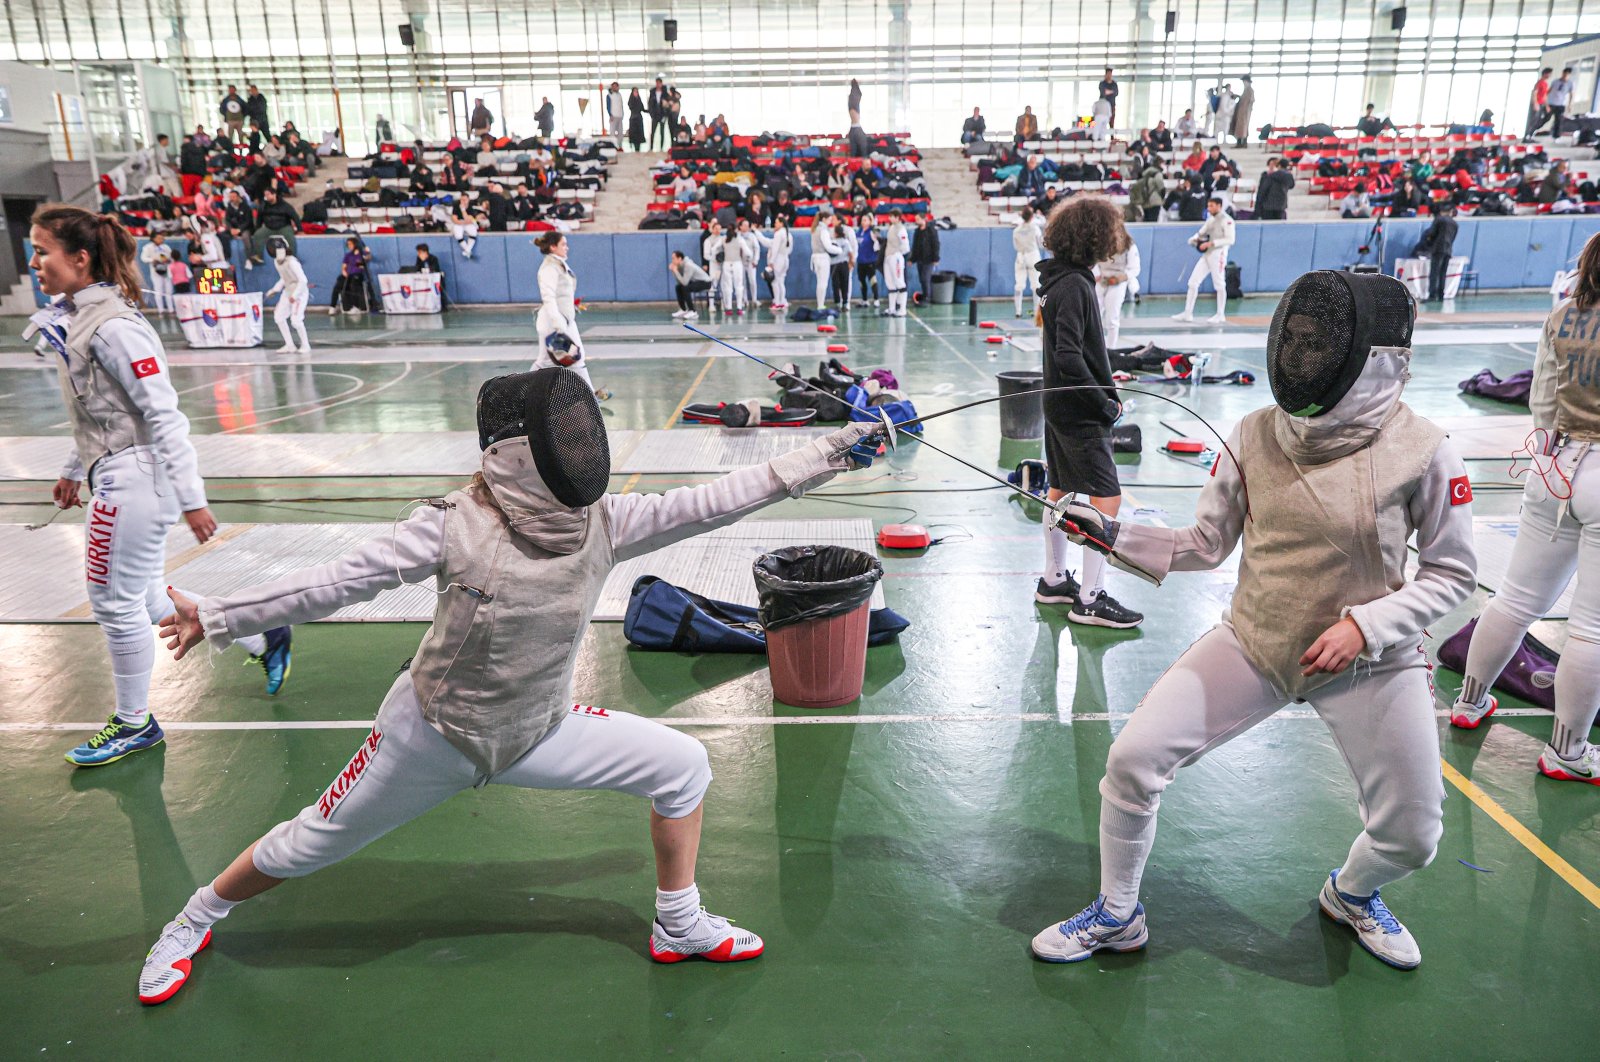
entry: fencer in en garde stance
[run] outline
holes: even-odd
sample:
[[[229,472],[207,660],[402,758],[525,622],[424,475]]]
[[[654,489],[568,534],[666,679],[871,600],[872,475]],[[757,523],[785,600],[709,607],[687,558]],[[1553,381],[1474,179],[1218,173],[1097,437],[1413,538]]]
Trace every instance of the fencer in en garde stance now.
[[[57,300],[31,317],[24,339],[40,333],[56,353],[59,384],[72,426],[74,445],[53,489],[53,500],[61,510],[82,505],[80,491],[86,478],[92,495],[85,512],[85,585],[92,613],[107,640],[114,682],[115,708],[105,727],[65,756],[78,767],[101,766],[161,743],[165,736],[148,705],[156,648],[152,625],[169,611],[163,574],[168,530],[182,518],[201,544],[215,535],[217,524],[208,506],[187,419],[180,410],[160,339],[138,310],[139,288],[134,239],[116,218],[69,206],[49,205],[35,213],[30,233],[35,252],[30,263],[45,294]],[[265,670],[267,694],[276,694],[289,676],[292,632],[277,626],[238,641]]]
[[[280,236],[272,236],[267,242],[267,250],[277,269],[279,277],[278,282],[265,293],[268,298],[276,294],[280,296],[274,308],[274,320],[284,340],[284,345],[277,349],[281,353],[298,352],[308,354],[311,350],[305,327],[305,318],[309,297],[309,282],[299,261],[289,250],[288,241]],[[297,347],[293,331],[298,331],[299,341]]]
[[[1559,304],[1546,322],[1538,347],[1530,399],[1535,434],[1528,447],[1534,466],[1524,489],[1519,530],[1505,582],[1486,608],[1472,636],[1461,694],[1450,711],[1453,726],[1474,730],[1495,711],[1496,700],[1489,692],[1533,623],[1546,616],[1576,572],[1568,638],[1554,676],[1555,719],[1550,739],[1537,761],[1538,769],[1549,778],[1600,784],[1600,748],[1587,740],[1600,703],[1600,536],[1600,381],[1593,370],[1600,361],[1600,237],[1591,237],[1580,256],[1573,297]]]
[[[1062,528],[1094,549],[1110,549],[1110,562],[1159,581],[1169,572],[1215,569],[1243,538],[1238,584],[1223,620],[1188,649],[1147,694],[1111,747],[1101,787],[1101,895],[1083,911],[1038,933],[1032,953],[1049,962],[1076,962],[1101,949],[1142,949],[1148,938],[1139,884],[1153,843],[1160,796],[1178,770],[1269,717],[1288,701],[1307,701],[1323,719],[1355,780],[1364,830],[1322,887],[1318,904],[1329,918],[1354,930],[1359,945],[1390,965],[1409,970],[1422,961],[1416,941],[1385,905],[1378,890],[1431,862],[1443,829],[1438,733],[1422,630],[1465,600],[1475,587],[1470,494],[1464,464],[1443,431],[1399,401],[1409,363],[1414,304],[1401,282],[1386,276],[1317,271],[1295,280],[1276,309],[1267,344],[1268,375],[1276,404],[1245,416],[1228,443],[1238,463],[1223,453],[1199,499],[1194,526],[1175,529],[1120,524],[1086,505],[1070,502]],[[1407,542],[1415,532],[1421,563],[1414,580],[1406,580]]]
[[[140,1001],[157,1004],[181,989],[215,922],[242,900],[336,862],[463,790],[494,783],[532,788],[617,790],[650,799],[658,885],[649,954],[660,963],[699,957],[720,962],[755,958],[764,948],[760,937],[702,910],[694,875],[704,795],[712,778],[705,749],[684,733],[634,715],[573,704],[570,685],[580,644],[608,574],[616,563],[720,526],[826,482],[841,470],[871,464],[873,425],[853,424],[773,459],[704,485],[655,494],[605,494],[611,464],[603,418],[588,382],[565,368],[547,368],[491,380],[480,389],[477,409],[483,469],[467,486],[416,510],[395,530],[333,562],[230,595],[193,602],[177,595],[163,629],[180,657],[204,639],[220,644],[297,617],[319,617],[398,585],[435,576],[439,595],[432,625],[412,660],[387,693],[370,733],[323,795],[292,819],[277,825],[191,898],[149,951],[139,982]]]

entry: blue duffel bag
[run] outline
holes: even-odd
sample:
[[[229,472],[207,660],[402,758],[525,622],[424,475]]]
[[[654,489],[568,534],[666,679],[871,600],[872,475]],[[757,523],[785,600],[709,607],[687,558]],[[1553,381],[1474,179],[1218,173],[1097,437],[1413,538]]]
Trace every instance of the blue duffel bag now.
[[[648,574],[635,581],[623,622],[625,640],[639,649],[695,653],[725,652],[766,653],[766,636],[755,607],[711,600]],[[890,644],[910,621],[888,608],[872,610],[869,621],[868,646]]]

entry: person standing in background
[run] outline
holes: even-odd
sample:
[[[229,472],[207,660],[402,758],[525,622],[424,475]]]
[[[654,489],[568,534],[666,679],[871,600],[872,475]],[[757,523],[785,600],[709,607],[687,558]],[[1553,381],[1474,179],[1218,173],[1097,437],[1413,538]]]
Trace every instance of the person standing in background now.
[[[1277,157],[1267,159],[1267,168],[1259,180],[1255,201],[1256,217],[1261,220],[1286,220],[1288,193],[1295,185],[1295,178]]]
[[[1246,147],[1250,132],[1250,124],[1255,97],[1251,74],[1242,75],[1243,90],[1237,101],[1231,120],[1229,133],[1234,139],[1237,147]]]
[[[1562,125],[1564,113],[1570,105],[1573,97],[1574,87],[1571,77],[1573,72],[1571,67],[1566,67],[1558,79],[1550,85],[1547,97],[1547,104],[1552,120],[1552,138],[1559,138],[1562,134]]]
[[[535,120],[542,140],[548,142],[553,136],[555,121],[555,109],[548,97],[542,97],[540,106],[535,113]]]
[[[255,84],[247,85],[247,95],[245,101],[245,111],[247,119],[253,119],[264,136],[270,129],[267,100]]]
[[[469,128],[474,139],[484,136],[489,134],[494,120],[492,113],[485,105],[483,98],[475,98],[474,103],[474,108],[470,115]]]
[[[1138,279],[1141,271],[1141,262],[1136,244],[1130,239],[1125,250],[1096,265],[1093,270],[1096,280],[1105,345],[1108,351],[1117,347],[1120,340],[1120,326],[1123,304],[1129,296],[1137,296],[1139,289]]]
[[[1225,142],[1232,125],[1232,120],[1239,98],[1232,90],[1231,82],[1224,84],[1219,92],[1215,116],[1214,135],[1219,145]]]
[[[810,232],[811,254],[811,263],[815,284],[815,296],[818,310],[825,309],[828,294],[831,274],[831,260],[837,248],[832,235],[833,217],[831,208],[823,206],[814,217]]]
[[[231,141],[237,141],[243,129],[247,115],[244,100],[238,93],[236,86],[229,84],[225,95],[220,102],[219,111],[225,122],[231,135]]]
[[[154,313],[170,313],[174,312],[172,266],[175,260],[172,248],[166,244],[164,232],[151,232],[149,240],[140,251],[140,259],[149,269],[150,290],[154,298]]]
[[[643,117],[645,107],[639,91],[636,87],[631,89],[627,102],[628,118],[628,139],[635,152],[642,151],[646,142]]]
[[[1113,68],[1108,66],[1104,70],[1105,75],[1098,88],[1100,98],[1108,100],[1110,105],[1110,124],[1114,126],[1116,118],[1116,109],[1119,92],[1119,87],[1114,77]]]
[[[1425,254],[1430,258],[1429,291],[1427,302],[1440,302],[1444,301],[1450,261],[1453,255],[1453,244],[1459,226],[1454,217],[1454,205],[1446,201],[1438,204],[1432,223],[1419,242],[1414,255],[1420,257]]]
[[[1532,140],[1538,130],[1549,117],[1547,106],[1550,87],[1549,78],[1553,68],[1543,68],[1531,93],[1527,127],[1524,140]]]
[[[1223,210],[1223,200],[1217,196],[1211,196],[1206,204],[1208,215],[1201,229],[1187,240],[1202,255],[1191,272],[1188,282],[1185,310],[1172,317],[1176,321],[1191,322],[1200,287],[1208,275],[1212,280],[1216,297],[1216,313],[1206,321],[1212,324],[1225,324],[1226,268],[1228,249],[1235,242],[1235,228],[1233,219]]]
[[[207,173],[205,150],[194,135],[184,136],[179,155],[179,175],[183,196],[194,197]]]
[[[620,146],[623,136],[624,102],[619,83],[614,80],[604,92],[605,106],[609,136]]]
[[[856,242],[856,273],[862,295],[861,300],[863,307],[868,305],[870,287],[870,306],[874,309],[879,308],[880,294],[879,271],[881,240],[874,224],[874,217],[869,213],[863,213],[856,218],[858,229],[854,235]]]
[[[937,229],[932,225],[928,214],[924,213],[916,216],[916,228],[912,238],[909,261],[916,266],[920,292],[925,303],[931,301],[931,276],[940,260],[940,239]]]
[[[1042,257],[1041,249],[1043,244],[1043,218],[1038,217],[1031,206],[1023,206],[1019,220],[1013,230],[1014,262],[1014,316],[1023,318],[1022,304],[1025,291],[1032,285],[1036,311],[1039,297],[1038,280],[1035,270]]]
[[[662,132],[667,114],[667,90],[661,77],[657,77],[649,93],[646,108],[651,123],[649,139],[649,146],[653,151],[657,148],[658,132]],[[662,146],[670,146],[672,139],[672,129],[666,128],[661,137]]]

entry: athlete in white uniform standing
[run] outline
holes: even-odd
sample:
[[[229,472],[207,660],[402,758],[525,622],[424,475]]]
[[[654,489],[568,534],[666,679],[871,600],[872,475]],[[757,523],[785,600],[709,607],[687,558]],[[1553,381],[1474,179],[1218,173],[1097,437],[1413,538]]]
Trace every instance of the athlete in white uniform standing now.
[[[1201,285],[1208,276],[1213,282],[1216,299],[1216,313],[1206,321],[1213,324],[1226,324],[1226,267],[1229,248],[1235,241],[1235,228],[1233,219],[1224,211],[1221,197],[1213,196],[1207,202],[1208,217],[1199,230],[1187,241],[1202,255],[1192,270],[1188,283],[1185,310],[1173,316],[1174,320],[1189,322],[1194,320],[1193,314]]]
[[[816,287],[815,297],[818,311],[825,309],[831,283],[832,259],[838,248],[833,235],[834,216],[830,208],[824,207],[813,217],[810,235],[811,254],[810,259]]]
[[[903,213],[898,207],[890,211],[890,218],[885,234],[883,258],[884,283],[887,296],[887,306],[883,315],[893,317],[905,317],[907,308],[906,257],[910,249],[910,239],[903,220]]]
[[[173,290],[174,286],[171,274],[171,267],[174,260],[173,250],[166,242],[165,233],[155,232],[140,251],[140,259],[149,271],[150,289],[154,297],[155,311],[159,313],[174,313]]]
[[[773,218],[773,231],[771,236],[756,232],[756,238],[767,250],[767,263],[772,275],[771,284],[773,297],[770,308],[774,311],[787,309],[786,277],[792,246],[792,234],[783,215],[779,214]]]
[[[1126,250],[1110,259],[1093,267],[1096,277],[1105,345],[1109,349],[1118,346],[1120,338],[1120,324],[1123,305],[1127,298],[1138,293],[1141,264],[1137,246],[1130,240]]]
[[[1416,941],[1381,900],[1378,890],[1429,864],[1442,834],[1444,791],[1424,629],[1467,599],[1476,586],[1471,513],[1465,466],[1443,430],[1413,413],[1399,398],[1408,373],[1414,304],[1401,282],[1386,276],[1319,271],[1297,278],[1279,303],[1268,338],[1267,364],[1275,405],[1249,414],[1237,427],[1198,501],[1194,526],[1178,529],[1120,524],[1082,503],[1069,503],[1062,529],[1120,566],[1158,582],[1170,572],[1215,569],[1244,541],[1238,583],[1223,622],[1193,644],[1147,694],[1111,747],[1101,788],[1101,896],[1084,911],[1037,934],[1032,951],[1046,962],[1076,962],[1101,949],[1135,951],[1149,939],[1139,890],[1163,793],[1179,769],[1268,718],[1289,701],[1307,701],[1328,727],[1356,784],[1363,828],[1342,865],[1324,879],[1318,905],[1330,919],[1354,929],[1359,945],[1392,966],[1409,970],[1422,961]],[[1408,541],[1416,535],[1418,572],[1408,580]]]
[[[576,277],[567,260],[569,246],[565,235],[556,231],[544,232],[535,242],[544,257],[537,275],[540,291],[541,305],[536,317],[538,348],[532,367],[560,366],[571,369],[586,380],[590,380],[576,318]],[[595,388],[595,395],[602,400],[609,398],[611,391]]]
[[[762,243],[748,218],[739,218],[736,224],[736,236],[744,244],[743,253],[745,267],[748,304],[752,307],[757,307],[759,303],[758,292],[758,267]]]
[[[1022,303],[1025,290],[1032,285],[1036,305],[1038,297],[1036,268],[1042,257],[1042,219],[1038,218],[1031,206],[1024,206],[1020,213],[1020,218],[1013,231],[1014,263],[1014,311],[1016,317],[1023,317]]]
[[[296,257],[289,253],[288,241],[280,236],[272,236],[267,242],[267,252],[274,262],[279,274],[279,282],[266,292],[266,296],[281,295],[274,309],[274,320],[284,339],[284,345],[278,349],[280,353],[296,352],[309,354],[310,346],[305,326],[305,318],[310,286],[303,268]],[[299,334],[298,348],[291,330],[297,330]]]
[[[721,303],[724,313],[731,315],[743,314],[746,304],[746,284],[747,272],[745,260],[749,249],[747,242],[736,231],[724,231],[721,237],[722,266],[720,276]]]
[[[276,623],[324,615],[404,583],[436,578],[439,596],[432,625],[408,667],[396,678],[357,753],[320,798],[252,844],[214,881],[198,890],[151,948],[139,980],[139,998],[148,1005],[169,999],[188,980],[192,957],[210,941],[211,926],[244,899],[337,862],[465,789],[492,783],[539,789],[615,790],[651,799],[650,831],[656,854],[657,893],[648,953],[658,962],[752,960],[764,950],[761,937],[702,910],[695,872],[703,803],[712,776],[704,747],[685,733],[632,714],[572,704],[571,682],[580,647],[606,578],[616,564],[720,526],[829,481],[841,470],[870,465],[874,425],[853,424],[774,459],[704,485],[655,494],[605,494],[611,468],[605,426],[587,383],[564,369],[544,369],[491,380],[478,393],[478,424],[483,470],[469,485],[419,509],[394,531],[333,562],[230,595],[195,602],[174,596],[176,611],[164,626],[179,657],[204,639],[220,644]]]
[[[1534,468],[1528,470],[1518,534],[1505,580],[1482,614],[1471,640],[1461,694],[1450,712],[1453,726],[1474,729],[1495,712],[1496,700],[1489,692],[1533,623],[1546,616],[1576,572],[1567,639],[1554,677],[1555,717],[1551,738],[1538,759],[1538,769],[1550,778],[1600,784],[1600,747],[1588,741],[1600,702],[1600,377],[1592,370],[1600,361],[1600,237],[1591,237],[1580,256],[1573,297],[1561,303],[1547,320],[1538,346],[1530,399],[1535,434],[1529,445]]]
[[[81,505],[80,488],[87,477],[92,496],[85,515],[85,578],[90,607],[108,642],[115,688],[116,708],[103,729],[66,755],[77,766],[99,766],[160,743],[164,734],[149,708],[149,686],[156,653],[152,625],[168,612],[164,563],[168,531],[181,517],[201,544],[212,538],[217,525],[208,507],[187,420],[180,410],[159,338],[137,309],[139,292],[134,240],[115,217],[55,204],[35,213],[30,234],[35,249],[31,265],[45,294],[60,299],[32,316],[25,338],[40,333],[55,350],[60,386],[73,425],[74,447],[52,493],[61,510]],[[290,670],[290,630],[278,627],[241,642],[266,671],[268,694],[278,693]]]

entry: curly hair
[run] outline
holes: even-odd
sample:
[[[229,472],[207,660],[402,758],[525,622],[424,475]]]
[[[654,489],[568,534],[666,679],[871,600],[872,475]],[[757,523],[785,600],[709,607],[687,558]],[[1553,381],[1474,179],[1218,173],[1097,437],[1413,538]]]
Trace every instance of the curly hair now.
[[[1054,257],[1076,266],[1090,267],[1125,251],[1132,242],[1118,208],[1103,196],[1078,194],[1063,202],[1050,213],[1044,232],[1044,246]]]

